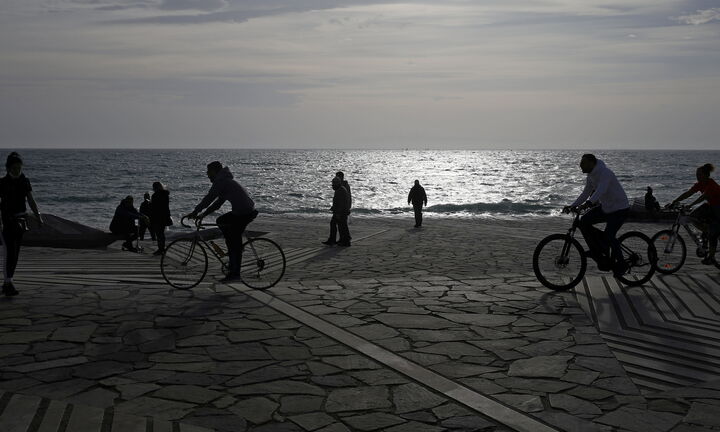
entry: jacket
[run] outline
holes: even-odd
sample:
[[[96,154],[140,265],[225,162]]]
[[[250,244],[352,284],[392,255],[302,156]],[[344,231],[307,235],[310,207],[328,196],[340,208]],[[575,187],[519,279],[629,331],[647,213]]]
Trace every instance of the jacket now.
[[[233,176],[228,167],[224,167],[216,176],[208,193],[196,207],[194,212],[199,213],[212,204],[212,209],[217,209],[226,201],[230,201],[232,206],[231,213],[242,216],[251,214],[255,209],[255,204],[246,191],[238,182],[233,179]]]
[[[619,210],[626,209],[630,207],[627,195],[617,179],[613,171],[606,167],[605,163],[601,160],[597,160],[596,164],[592,171],[588,173],[584,189],[580,195],[571,206],[577,206],[588,200],[592,203],[601,205],[601,210],[605,213],[612,213]]]
[[[109,228],[113,234],[124,235],[131,232],[134,232],[136,228],[135,219],[139,219],[143,216],[133,207],[127,207],[121,203],[116,209]]]
[[[153,193],[150,208],[150,224],[153,226],[169,226],[173,224],[171,217],[169,206],[169,191],[165,190],[160,190]]]
[[[413,206],[427,205],[427,198],[426,193],[423,187],[418,185],[419,186],[413,186],[410,191],[408,195],[408,203],[412,202]]]
[[[350,201],[349,194],[344,186],[339,186],[335,191],[333,199],[333,205],[331,208],[331,212],[338,214],[350,214]]]

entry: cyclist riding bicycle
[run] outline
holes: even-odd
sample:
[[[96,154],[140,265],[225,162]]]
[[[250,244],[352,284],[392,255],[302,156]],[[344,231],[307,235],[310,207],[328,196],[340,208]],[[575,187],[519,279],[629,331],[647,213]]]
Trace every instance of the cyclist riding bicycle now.
[[[628,215],[630,205],[626,194],[613,172],[607,167],[603,161],[598,159],[592,154],[583,154],[579,165],[583,173],[587,174],[586,184],[582,192],[572,205],[564,207],[563,211],[568,212],[572,210],[579,211],[592,207],[579,221],[579,227],[593,256],[598,262],[598,267],[602,270],[612,270],[616,276],[624,274],[627,270],[619,243],[616,236]],[[611,263],[606,263],[599,259],[608,246],[611,251]],[[606,222],[605,230],[601,231],[593,226],[602,222]]]
[[[231,211],[218,217],[216,221],[224,236],[228,248],[229,270],[225,278],[221,279],[221,282],[229,282],[239,280],[242,256],[242,236],[248,224],[254,220],[258,213],[255,209],[255,204],[243,186],[233,179],[233,176],[228,167],[223,167],[220,162],[216,161],[207,164],[207,175],[212,184],[208,193],[190,214],[186,215],[187,218],[193,219],[198,217],[203,218],[220,208],[228,199],[232,205]]]
[[[715,263],[715,256],[720,228],[720,186],[710,176],[711,172],[714,171],[714,166],[708,163],[696,169],[696,174],[697,182],[690,189],[679,196],[669,204],[670,207],[674,206],[679,202],[688,198],[697,192],[701,192],[701,196],[690,205],[691,207],[703,201],[707,202],[692,211],[691,216],[696,219],[699,223],[695,224],[698,228],[706,234],[709,241],[709,247],[708,254],[702,261],[703,264],[709,265]]]

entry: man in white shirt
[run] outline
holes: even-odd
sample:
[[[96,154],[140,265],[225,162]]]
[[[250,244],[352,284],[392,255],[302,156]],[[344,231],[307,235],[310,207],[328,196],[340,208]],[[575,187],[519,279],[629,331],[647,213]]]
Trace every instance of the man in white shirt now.
[[[575,209],[580,211],[590,207],[594,207],[581,217],[579,227],[594,257],[600,257],[599,252],[605,250],[609,246],[612,252],[610,265],[615,275],[627,272],[619,242],[616,237],[628,214],[630,205],[626,194],[613,172],[607,168],[604,162],[598,159],[592,154],[584,154],[581,159],[580,166],[582,172],[587,174],[586,184],[582,192],[572,205],[564,208],[565,212]],[[605,230],[601,233],[593,225],[606,222]],[[598,260],[599,269],[604,270],[610,270],[605,264]],[[598,238],[604,239],[603,244],[599,244]]]

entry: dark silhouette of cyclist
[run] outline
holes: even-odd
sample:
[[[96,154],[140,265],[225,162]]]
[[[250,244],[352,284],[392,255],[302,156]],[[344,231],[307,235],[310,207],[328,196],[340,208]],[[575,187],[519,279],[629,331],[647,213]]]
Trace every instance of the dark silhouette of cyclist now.
[[[628,215],[630,205],[626,194],[613,172],[607,167],[603,161],[598,159],[592,154],[584,154],[581,159],[580,166],[582,172],[587,174],[586,184],[583,191],[573,204],[564,208],[565,213],[571,210],[581,211],[591,207],[593,208],[582,216],[579,223],[579,227],[593,256],[598,263],[598,267],[602,270],[611,270],[602,260],[598,260],[603,254],[607,255],[607,247],[611,249],[611,259],[610,266],[616,276],[624,274],[627,270],[619,243],[616,236]],[[605,230],[601,231],[592,225],[606,222]]]
[[[229,270],[227,276],[220,282],[229,282],[239,280],[242,256],[242,236],[248,224],[254,220],[258,213],[255,209],[254,202],[245,189],[234,178],[228,167],[223,167],[220,162],[214,161],[207,165],[207,174],[212,183],[210,190],[200,203],[196,206],[195,210],[185,217],[189,218],[204,217],[218,209],[227,201],[231,201],[232,207],[231,211],[217,218],[217,223],[224,236],[228,248]]]
[[[693,206],[703,201],[707,202],[692,211],[691,216],[700,222],[696,226],[707,234],[709,242],[709,249],[708,254],[701,262],[707,265],[716,263],[715,256],[717,247],[718,237],[720,234],[720,186],[710,176],[712,171],[714,171],[714,166],[708,163],[696,169],[696,174],[697,182],[687,191],[676,198],[669,206],[675,206],[677,203],[686,199],[700,191],[702,195],[689,205]]]

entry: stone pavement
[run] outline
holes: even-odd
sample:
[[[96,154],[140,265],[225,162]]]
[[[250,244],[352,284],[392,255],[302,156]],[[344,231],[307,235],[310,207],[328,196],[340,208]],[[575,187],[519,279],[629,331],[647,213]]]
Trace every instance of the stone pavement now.
[[[345,249],[317,247],[326,234],[327,221],[263,218],[252,224],[289,250],[300,250],[281,284],[265,292],[207,282],[190,291],[173,290],[162,282],[156,258],[117,251],[72,251],[24,249],[17,278],[21,296],[0,303],[0,388],[8,393],[0,398],[0,430],[40,430],[45,415],[35,410],[28,426],[9,429],[6,422],[19,415],[10,403],[22,394],[49,406],[94,407],[112,418],[144,418],[147,425],[174,422],[173,429],[195,426],[226,431],[475,431],[540,430],[595,431],[699,431],[720,429],[720,382],[695,382],[654,393],[637,387],[573,294],[550,292],[537,284],[529,264],[533,247],[544,234],[566,229],[566,219],[536,223],[505,221],[426,221],[426,228],[413,230],[410,221],[352,219],[353,247]],[[103,419],[100,430],[124,430]],[[707,270],[690,263],[685,271]]]

